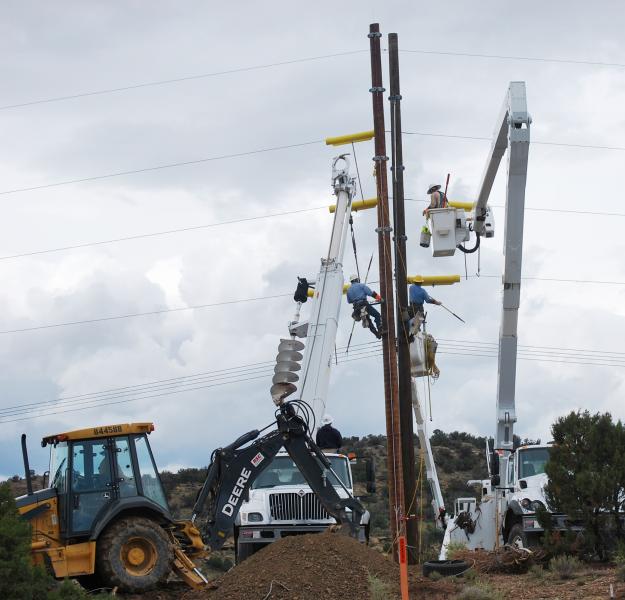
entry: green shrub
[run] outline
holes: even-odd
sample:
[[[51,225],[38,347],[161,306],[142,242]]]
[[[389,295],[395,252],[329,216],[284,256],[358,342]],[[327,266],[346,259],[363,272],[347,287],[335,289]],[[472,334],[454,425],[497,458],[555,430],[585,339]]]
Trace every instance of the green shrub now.
[[[539,565],[532,565],[529,570],[528,572],[531,577],[535,579],[541,580],[544,579],[545,573],[543,567]]]
[[[561,579],[565,580],[574,578],[576,574],[580,571],[582,565],[578,558],[568,555],[555,557],[550,560],[549,565],[550,570]]]
[[[466,544],[459,542],[449,542],[447,549],[447,559],[451,560],[455,559],[459,553],[461,553],[467,550]]]
[[[473,584],[466,587],[456,596],[457,600],[504,600],[504,597],[500,593],[496,592],[489,586],[485,584]]]
[[[371,600],[391,600],[396,597],[390,592],[390,585],[374,575],[368,573],[368,580],[369,584],[370,596]]]

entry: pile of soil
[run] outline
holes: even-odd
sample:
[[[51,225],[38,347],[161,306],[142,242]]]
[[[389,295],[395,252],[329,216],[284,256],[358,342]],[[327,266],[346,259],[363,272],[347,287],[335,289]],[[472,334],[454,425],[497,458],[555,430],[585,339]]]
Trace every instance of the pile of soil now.
[[[189,598],[221,600],[364,600],[371,597],[370,575],[388,585],[389,600],[394,596],[399,597],[399,567],[387,557],[347,536],[336,533],[326,533],[288,537],[273,543],[224,575],[216,584],[218,589],[189,595]],[[453,597],[459,589],[454,582],[433,582],[420,576],[416,567],[411,569],[410,578],[411,599],[444,599]]]

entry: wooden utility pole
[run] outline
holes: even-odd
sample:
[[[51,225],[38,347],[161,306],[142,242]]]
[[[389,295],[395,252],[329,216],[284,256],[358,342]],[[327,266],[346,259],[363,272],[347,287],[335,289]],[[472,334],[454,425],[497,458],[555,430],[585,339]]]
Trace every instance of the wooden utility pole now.
[[[382,71],[379,23],[370,24],[369,38],[370,42],[372,85],[370,91],[372,96],[375,148],[374,160],[378,203],[377,209],[378,223],[378,239],[380,290],[383,301],[380,306],[382,317],[382,327],[384,332],[382,336],[385,403],[387,439],[387,457],[391,536],[395,542],[403,531],[404,515],[404,492],[400,430],[400,420],[397,365],[393,284],[391,229],[389,219],[386,148],[384,114],[384,89],[382,79]],[[397,560],[397,544],[394,542],[393,553]]]
[[[418,561],[417,544],[418,522],[410,516],[416,514],[416,481],[413,418],[411,370],[408,319],[408,306],[406,246],[405,221],[402,135],[401,128],[401,103],[398,50],[398,35],[392,32],[388,37],[389,61],[391,142],[393,209],[397,318],[398,330],[397,350],[398,360],[398,380],[401,448],[403,471],[403,497],[406,510],[406,537],[408,552],[408,562],[413,565]]]

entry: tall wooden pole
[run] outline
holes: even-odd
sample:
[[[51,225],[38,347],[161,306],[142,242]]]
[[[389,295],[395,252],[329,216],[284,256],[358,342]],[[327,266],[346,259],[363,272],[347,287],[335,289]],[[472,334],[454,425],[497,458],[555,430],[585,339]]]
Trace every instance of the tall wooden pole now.
[[[390,511],[390,525],[392,538],[395,542],[403,531],[404,507],[403,481],[397,365],[393,284],[391,229],[389,219],[388,194],[384,113],[384,91],[382,79],[382,71],[379,24],[370,24],[370,42],[372,85],[371,89],[375,138],[375,155],[374,159],[378,204],[377,210],[378,222],[378,239],[380,290],[383,301],[380,306],[382,317],[382,327],[384,332],[382,336],[387,444],[388,448],[387,455],[389,501]],[[394,543],[393,553],[397,560],[397,544]]]
[[[401,103],[398,46],[398,35],[392,32],[388,37],[389,61],[391,141],[393,206],[393,212],[397,317],[398,329],[397,351],[398,357],[398,380],[401,448],[403,471],[403,498],[406,509],[406,534],[408,553],[408,563],[415,564],[418,560],[417,544],[418,522],[410,516],[416,514],[416,481],[413,418],[411,369],[409,339],[406,246],[404,197],[403,156],[401,124]]]

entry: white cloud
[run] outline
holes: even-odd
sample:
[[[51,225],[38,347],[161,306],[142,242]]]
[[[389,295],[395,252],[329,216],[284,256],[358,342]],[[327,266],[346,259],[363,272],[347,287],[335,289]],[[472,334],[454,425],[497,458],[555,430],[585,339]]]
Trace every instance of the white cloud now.
[[[541,19],[511,19],[510,6],[490,0],[477,8],[458,2],[410,7],[403,3],[348,2],[338,13],[333,3],[213,6],[191,1],[181,10],[161,1],[144,8],[87,5],[67,0],[64,12],[25,2],[12,5],[0,27],[0,72],[6,85],[0,105],[354,49],[366,50],[361,54],[0,111],[5,143],[0,148],[0,174],[4,190],[311,140],[371,127],[367,24],[379,20],[384,32],[398,31],[401,48],[623,62],[620,3],[608,3],[601,12],[579,1],[568,9],[530,1],[525,14],[540,11]],[[330,214],[319,211],[0,262],[0,330],[292,292],[296,275],[315,275],[329,235]],[[337,150],[317,145],[4,196],[0,256],[321,205],[330,201],[330,160]],[[0,406],[9,407],[273,359],[294,307],[288,298],[0,336]],[[621,69],[574,65],[401,53],[403,124],[407,131],[490,136],[508,81],[526,79],[535,140],[622,146],[624,78]],[[34,445],[40,435],[101,422],[153,419],[158,426],[151,439],[162,465],[205,465],[213,448],[272,419],[268,377],[0,426],[0,471],[20,471],[19,432],[28,431],[32,466],[43,471],[47,456]],[[622,287],[525,281],[518,331],[520,344],[617,351],[624,332]],[[624,281],[622,219],[527,211],[525,223],[524,272],[527,276]],[[546,438],[553,418],[571,409],[609,410],[623,418],[621,368],[519,361],[517,377],[518,433]],[[529,207],[621,212],[622,152],[532,145],[526,199]],[[432,427],[493,434],[497,361],[466,349],[467,356],[440,354],[441,378],[432,389]],[[469,201],[476,192],[489,144],[485,141],[405,136],[406,196],[423,199],[427,185],[451,173],[451,195]],[[432,307],[428,326],[440,339],[497,342],[500,311],[500,281],[485,276],[432,292],[468,321],[465,326]],[[332,376],[331,411],[344,433],[354,435],[385,431],[381,364],[375,358],[338,365]],[[408,202],[409,272],[465,274],[464,257],[434,261],[417,243],[423,204]],[[504,210],[496,208],[497,238],[483,242],[481,274],[500,274]],[[376,247],[374,214],[362,213],[355,218],[361,269]],[[374,195],[370,143],[356,147],[365,196]],[[506,179],[500,174],[493,189],[492,203],[503,204]],[[351,323],[344,309],[337,344],[346,345]],[[357,328],[352,343],[369,341],[368,334]],[[469,276],[478,270],[474,254],[466,262]],[[376,259],[369,280],[378,279]]]

